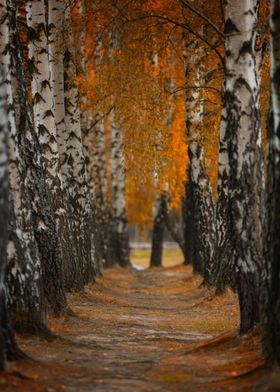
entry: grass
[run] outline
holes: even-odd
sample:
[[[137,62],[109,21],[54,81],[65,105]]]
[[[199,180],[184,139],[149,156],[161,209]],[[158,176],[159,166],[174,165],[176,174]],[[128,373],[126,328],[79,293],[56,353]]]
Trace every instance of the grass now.
[[[131,252],[131,254],[134,259],[141,258],[149,258],[151,253],[151,249],[133,249]],[[181,257],[182,255],[182,253],[180,249],[178,248],[174,249],[164,249],[164,257]]]
[[[174,249],[164,249],[163,252],[163,266],[166,267],[170,267],[183,263],[183,256],[181,250],[178,248]],[[133,264],[139,266],[146,268],[150,267],[149,266],[149,263],[151,251],[151,249],[134,249],[131,253],[131,259]]]

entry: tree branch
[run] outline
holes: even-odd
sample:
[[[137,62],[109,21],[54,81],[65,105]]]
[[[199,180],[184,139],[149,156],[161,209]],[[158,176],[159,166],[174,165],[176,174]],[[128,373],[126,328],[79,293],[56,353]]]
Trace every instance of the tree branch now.
[[[224,39],[225,37],[224,33],[206,16],[202,13],[194,8],[191,4],[189,4],[187,0],[180,0],[183,5],[201,18],[206,22]]]
[[[153,18],[161,20],[172,24],[180,27],[188,31],[189,32],[214,51],[220,60],[223,66],[224,66],[224,59],[222,55],[220,53],[215,46],[214,46],[203,36],[195,31],[190,27],[187,24],[178,22],[174,20],[164,16],[156,14],[149,14],[151,15],[146,15],[140,16],[136,18],[130,19],[127,20],[127,23],[136,22],[140,20],[149,19],[153,19]]]

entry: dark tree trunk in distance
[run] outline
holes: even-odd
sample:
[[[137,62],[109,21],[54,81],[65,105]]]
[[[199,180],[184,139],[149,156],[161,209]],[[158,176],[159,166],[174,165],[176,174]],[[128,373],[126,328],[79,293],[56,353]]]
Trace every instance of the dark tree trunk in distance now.
[[[158,267],[162,266],[163,243],[164,235],[164,226],[165,216],[164,211],[166,202],[165,195],[161,195],[158,199],[156,204],[156,212],[153,224],[152,243],[152,249],[150,261],[150,267]]]
[[[193,264],[193,240],[194,242],[193,235],[193,219],[192,215],[194,210],[193,192],[193,188],[191,179],[189,173],[188,179],[185,185],[185,196],[183,202],[183,217],[184,223],[183,221],[184,227],[184,242],[185,252],[184,250],[185,259],[184,264]]]

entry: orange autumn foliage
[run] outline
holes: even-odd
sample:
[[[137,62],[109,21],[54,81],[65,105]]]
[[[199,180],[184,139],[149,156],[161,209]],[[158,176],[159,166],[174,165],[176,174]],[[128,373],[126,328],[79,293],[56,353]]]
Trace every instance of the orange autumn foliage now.
[[[184,194],[188,160],[186,137],[185,114],[185,89],[192,84],[191,76],[185,81],[184,67],[182,57],[182,29],[180,25],[186,25],[195,31],[202,32],[210,44],[215,46],[216,52],[197,38],[197,43],[203,47],[204,53],[205,85],[202,92],[205,112],[204,121],[201,128],[201,141],[204,147],[206,164],[215,199],[217,195],[218,151],[224,72],[220,57],[224,56],[223,38],[200,17],[182,5],[181,0],[148,0],[127,2],[120,0],[116,8],[113,2],[84,0],[84,10],[82,15],[74,11],[75,28],[78,54],[84,48],[83,55],[78,56],[78,64],[86,54],[86,74],[81,71],[78,78],[80,92],[87,95],[87,101],[82,103],[82,110],[95,112],[97,107],[106,115],[110,112],[111,96],[115,96],[116,115],[125,132],[125,141],[127,208],[129,222],[149,226],[152,220],[152,206],[158,192],[163,191],[168,182],[172,208],[180,209],[181,200]],[[214,0],[209,7],[203,0],[198,0],[193,6],[209,18],[222,32],[223,24],[220,1]],[[269,1],[261,3],[260,16],[261,30],[267,31],[266,21]],[[120,48],[112,50],[110,39],[112,32],[119,33]],[[264,62],[263,83],[267,92],[268,71],[269,65],[267,55]],[[95,50],[98,38],[102,43],[99,53],[99,65],[97,70]],[[261,97],[263,112],[267,109],[268,99],[265,90]],[[110,149],[110,126],[106,129],[108,152]],[[158,58],[158,66],[152,66],[152,57],[156,51]],[[171,108],[172,114],[171,124],[165,125]],[[170,22],[150,15],[162,17],[175,22]],[[110,177],[110,163],[108,158],[108,172]],[[167,87],[171,79],[173,88]],[[81,42],[81,29],[84,37]]]

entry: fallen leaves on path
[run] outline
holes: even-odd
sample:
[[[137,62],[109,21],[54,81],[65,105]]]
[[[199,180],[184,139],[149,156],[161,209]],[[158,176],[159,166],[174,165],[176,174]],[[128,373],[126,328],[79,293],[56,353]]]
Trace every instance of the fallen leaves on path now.
[[[69,304],[75,315],[50,320],[48,327],[62,338],[48,342],[34,337],[19,337],[20,347],[33,359],[9,364],[7,373],[0,373],[0,391],[44,391],[48,392],[57,391],[109,391],[137,392],[170,391],[269,391],[266,386],[267,371],[264,367],[258,330],[248,336],[239,337],[238,333],[239,315],[236,295],[230,291],[223,295],[216,296],[206,288],[201,287],[201,278],[193,275],[190,267],[178,266],[164,269],[158,268],[141,271],[131,269],[125,270],[118,267],[104,271],[103,277],[87,287],[83,293],[73,293],[68,296]]]

